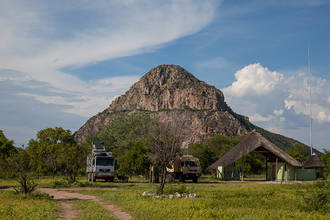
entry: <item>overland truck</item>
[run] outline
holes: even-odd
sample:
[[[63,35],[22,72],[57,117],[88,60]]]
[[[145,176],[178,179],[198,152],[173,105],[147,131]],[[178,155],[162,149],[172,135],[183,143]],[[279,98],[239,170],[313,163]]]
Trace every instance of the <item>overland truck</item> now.
[[[105,181],[109,181],[113,182],[114,180],[115,174],[114,170],[115,168],[115,164],[114,159],[111,152],[106,152],[104,145],[104,142],[92,142],[92,153],[87,156],[87,167],[88,181],[92,181],[93,182],[97,180],[95,179],[104,179]]]
[[[198,179],[201,175],[201,171],[199,159],[190,155],[183,155],[182,157],[178,158],[177,158],[171,163],[169,168],[167,168],[168,177],[168,181],[171,182],[175,180],[176,179],[178,179],[183,182],[186,180],[191,179],[194,183],[198,183]]]

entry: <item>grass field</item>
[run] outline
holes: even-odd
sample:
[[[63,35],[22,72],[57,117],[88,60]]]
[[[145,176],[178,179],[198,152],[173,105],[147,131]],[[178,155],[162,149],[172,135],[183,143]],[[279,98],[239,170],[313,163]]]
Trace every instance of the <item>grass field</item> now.
[[[24,219],[49,220],[54,219],[58,219],[58,205],[52,200],[46,196],[41,194],[31,195],[26,195],[14,193],[13,191],[6,191],[0,190],[0,219],[7,220],[11,220],[15,219],[19,220]]]
[[[159,184],[142,183],[143,178],[135,178],[133,183],[118,183],[98,182],[91,184],[87,183],[85,177],[81,177],[78,185],[85,186],[90,186],[88,190],[78,191],[82,193],[96,195],[105,201],[120,207],[125,211],[129,213],[137,219],[330,219],[329,202],[330,187],[326,189],[327,199],[327,208],[321,211],[308,211],[303,207],[304,203],[301,195],[307,195],[308,190],[313,185],[307,182],[303,183],[281,184],[267,184],[264,182],[220,182],[216,183],[212,178],[207,178],[201,179],[202,182],[197,184],[189,183],[182,184],[178,183],[166,184],[165,192],[173,192],[182,190],[197,194],[199,198],[194,198],[184,199],[180,198],[168,199],[161,199],[151,198],[140,196],[144,192],[155,192]],[[0,190],[0,219],[56,219],[58,216],[58,206],[53,200],[38,196],[25,196],[11,192]],[[85,201],[75,200],[73,203],[78,215],[78,219],[112,219],[103,208],[91,201]],[[37,181],[41,187],[49,187],[54,186],[54,181],[61,181],[60,176],[54,179],[50,178],[42,178]],[[0,180],[0,188],[16,185],[15,181],[9,180]],[[90,190],[90,187],[95,187],[95,189]]]
[[[74,202],[73,200],[74,207],[77,211],[77,219],[84,220],[114,220],[115,218],[113,216],[109,215],[108,211],[104,209],[104,208],[92,201],[75,200]]]
[[[106,201],[118,205],[131,214],[137,219],[330,219],[329,209],[321,212],[307,212],[301,207],[302,199],[297,193],[297,191],[303,191],[311,184],[264,184],[242,183],[206,184],[184,184],[188,191],[196,193],[201,197],[190,199],[164,199],[146,198],[139,195],[146,191],[152,191],[152,185],[137,183],[132,184],[122,184],[108,184],[116,189],[111,191],[98,189],[90,191],[85,191],[82,193],[92,194],[100,197]],[[167,191],[170,188],[180,188],[179,184],[167,184]]]

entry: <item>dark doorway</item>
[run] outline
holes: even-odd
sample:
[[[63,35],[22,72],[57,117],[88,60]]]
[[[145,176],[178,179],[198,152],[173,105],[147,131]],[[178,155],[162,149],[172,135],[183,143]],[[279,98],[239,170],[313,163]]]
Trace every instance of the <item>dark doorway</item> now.
[[[276,176],[276,165],[272,165],[272,180],[275,180]]]

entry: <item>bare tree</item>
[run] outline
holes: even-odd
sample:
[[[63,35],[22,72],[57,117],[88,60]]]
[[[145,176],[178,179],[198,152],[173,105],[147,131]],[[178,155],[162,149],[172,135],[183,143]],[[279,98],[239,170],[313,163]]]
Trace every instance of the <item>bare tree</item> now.
[[[151,152],[149,156],[151,162],[154,167],[159,166],[160,168],[160,184],[159,193],[162,194],[164,189],[167,171],[166,169],[171,161],[174,160],[177,155],[181,153],[182,135],[182,125],[178,123],[172,123],[169,122],[165,123],[158,123],[150,133],[148,140],[148,145],[150,146]]]

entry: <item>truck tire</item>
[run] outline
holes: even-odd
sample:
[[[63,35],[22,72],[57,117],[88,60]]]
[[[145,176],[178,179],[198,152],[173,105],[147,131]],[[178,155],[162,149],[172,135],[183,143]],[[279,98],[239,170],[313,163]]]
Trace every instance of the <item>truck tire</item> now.
[[[185,183],[183,182],[185,182],[185,177],[182,173],[179,178],[181,182]]]
[[[168,181],[169,183],[174,182],[175,179],[174,174],[169,173],[168,176]]]
[[[106,179],[107,183],[109,181],[110,182],[114,182],[114,177],[110,177]]]
[[[197,183],[198,181],[198,177],[196,176],[195,175],[192,179],[194,183]]]

